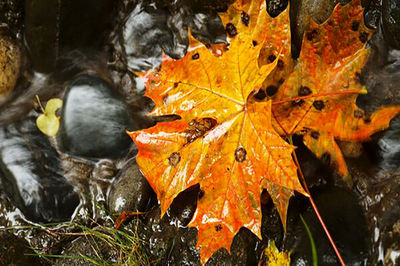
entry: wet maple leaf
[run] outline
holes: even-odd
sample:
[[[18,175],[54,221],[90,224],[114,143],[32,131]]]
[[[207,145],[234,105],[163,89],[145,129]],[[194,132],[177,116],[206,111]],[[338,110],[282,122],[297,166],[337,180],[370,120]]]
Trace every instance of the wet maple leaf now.
[[[359,93],[367,93],[364,87],[360,82],[360,72],[366,62],[369,50],[364,47],[371,33],[365,26],[363,20],[363,10],[359,0],[355,0],[346,6],[337,5],[330,18],[320,26],[311,20],[309,29],[305,33],[300,56],[293,69],[272,98],[273,102],[272,110],[274,115],[273,126],[282,135],[290,135],[296,133],[304,134],[303,140],[305,144],[317,157],[330,160],[331,164],[337,167],[339,173],[347,180],[351,180],[345,161],[335,139],[346,141],[365,141],[374,133],[388,127],[391,119],[400,112],[400,107],[386,107],[367,117],[362,110],[356,106],[356,99]]]
[[[196,211],[189,226],[196,226],[199,232],[197,246],[200,250],[201,258],[203,263],[217,250],[222,247],[229,250],[233,237],[243,225],[259,236],[261,223],[260,196],[263,189],[267,189],[276,206],[284,224],[289,200],[295,190],[306,195],[297,178],[297,170],[291,155],[294,149],[277,134],[271,124],[271,102],[256,102],[250,96],[257,92],[265,80],[277,64],[278,60],[259,66],[258,61],[261,51],[268,39],[266,32],[270,20],[266,12],[264,0],[255,0],[245,4],[237,3],[231,25],[235,31],[231,39],[229,49],[219,57],[215,57],[203,46],[197,45],[182,59],[177,61],[171,59],[164,61],[160,72],[149,75],[146,93],[155,103],[156,107],[151,114],[159,116],[171,114],[180,115],[179,121],[160,123],[149,129],[130,133],[139,150],[137,162],[160,200],[162,215],[166,211],[176,196],[185,189],[199,183],[201,190]]]

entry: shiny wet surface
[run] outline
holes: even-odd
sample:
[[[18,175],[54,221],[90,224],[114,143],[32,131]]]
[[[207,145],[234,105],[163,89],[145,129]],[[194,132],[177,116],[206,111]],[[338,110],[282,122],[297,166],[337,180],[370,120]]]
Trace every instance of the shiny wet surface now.
[[[163,219],[152,191],[132,158],[136,151],[134,146],[125,134],[125,129],[137,129],[151,126],[155,122],[143,116],[151,107],[151,101],[142,97],[143,90],[130,70],[149,68],[160,64],[162,51],[175,58],[182,57],[188,48],[187,29],[191,29],[196,38],[207,44],[225,42],[225,31],[215,12],[223,10],[229,1],[176,1],[172,3],[161,2],[156,3],[125,1],[118,4],[103,0],[95,9],[91,0],[82,5],[77,0],[61,6],[61,14],[51,14],[43,20],[43,6],[25,6],[30,15],[26,17],[19,11],[25,7],[22,1],[8,0],[0,4],[0,8],[8,12],[0,14],[1,23],[7,23],[13,36],[23,52],[22,74],[13,92],[0,102],[0,226],[5,227],[53,222],[75,221],[93,228],[97,223],[112,226],[112,214],[124,210],[150,211],[126,225],[133,228],[139,222],[137,229],[151,260],[164,264],[199,265],[199,254],[195,247],[197,236],[196,229],[186,227],[194,213],[199,190],[195,188],[181,193]],[[392,121],[390,129],[373,137],[371,141],[361,146],[362,156],[347,159],[354,183],[352,188],[347,187],[324,163],[317,160],[301,145],[298,150],[301,165],[321,213],[346,262],[350,265],[395,265],[400,263],[400,210],[398,206],[400,189],[400,119]],[[274,240],[278,247],[292,251],[292,260],[297,265],[310,265],[312,261],[309,239],[299,217],[300,213],[310,228],[317,245],[318,262],[322,265],[337,265],[337,260],[307,200],[297,195],[292,201],[289,213],[288,227],[286,237],[276,211],[267,196],[263,200],[262,240],[243,228],[235,237],[229,254],[226,249],[217,251],[209,261],[208,265],[253,265],[257,263],[262,250],[270,240]],[[376,14],[382,14],[385,25],[371,44],[374,52],[362,78],[370,93],[359,98],[358,104],[368,112],[383,104],[399,104],[400,53],[388,47],[397,45],[394,32],[399,32],[396,14],[398,7],[392,0],[385,0],[383,5],[368,0],[366,16],[373,27]],[[81,236],[61,236],[48,231],[54,227],[20,230],[1,230],[0,238],[18,249],[28,241],[39,252],[57,255],[67,253],[76,256],[87,243]],[[64,99],[62,129],[56,138],[48,138],[37,131],[34,120],[40,113],[33,99],[37,93],[44,102],[54,96]],[[304,1],[308,4],[291,14],[293,19],[302,20],[295,14],[306,13],[305,6],[313,6],[311,14],[322,21],[328,10],[318,11],[321,6],[313,5],[313,1]],[[279,12],[285,1],[269,1],[271,12]],[[7,259],[14,263],[20,262],[18,254],[12,253]],[[36,24],[37,20],[48,23],[42,29]],[[297,25],[297,41],[304,25]],[[85,12],[89,14],[86,20],[78,21]],[[44,263],[32,257],[31,264]],[[53,31],[51,25],[58,25],[59,32]],[[75,228],[62,228],[67,232],[74,232]],[[110,19],[111,14],[117,16],[117,22]],[[102,17],[101,23],[93,23],[98,17]],[[116,254],[107,254],[112,262]],[[2,259],[3,252],[0,248],[0,261],[9,262]],[[73,263],[60,259],[58,263]],[[21,31],[23,22],[28,26]],[[85,91],[84,97],[79,93]]]

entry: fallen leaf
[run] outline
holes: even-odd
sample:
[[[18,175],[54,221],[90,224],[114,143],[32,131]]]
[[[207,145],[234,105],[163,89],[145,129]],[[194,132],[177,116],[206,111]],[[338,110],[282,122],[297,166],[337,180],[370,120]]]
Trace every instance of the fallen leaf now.
[[[37,95],[37,99],[42,110],[43,114],[42,114],[37,118],[36,123],[37,126],[41,132],[48,136],[55,136],[57,133],[59,128],[60,122],[60,117],[56,115],[56,111],[60,108],[62,107],[62,100],[57,98],[55,98],[51,99],[47,102],[45,110],[41,105],[39,99]]]
[[[273,102],[274,127],[281,135],[304,134],[303,140],[306,146],[320,158],[327,159],[347,181],[351,180],[345,161],[339,147],[335,144],[335,139],[346,141],[366,141],[374,133],[388,127],[391,119],[400,112],[400,107],[385,107],[370,116],[366,116],[362,110],[356,106],[357,96],[361,93],[366,93],[365,87],[361,84],[360,75],[362,69],[366,62],[369,51],[365,46],[372,33],[363,23],[363,10],[359,0],[355,0],[346,6],[337,5],[329,19],[320,26],[311,19],[308,30],[304,34],[300,56],[293,70],[288,76],[272,98]]]
[[[260,262],[259,265],[278,266],[289,266],[290,264],[290,253],[287,251],[279,251],[277,247],[276,246],[274,241],[269,241],[268,246],[264,251],[263,255],[264,259],[263,260],[265,261]]]
[[[289,11],[285,11],[272,20],[267,14],[264,0],[237,0],[222,17],[231,43],[225,51],[213,49],[215,56],[204,46],[192,39],[190,52],[181,60],[165,59],[160,70],[147,74],[146,96],[152,99],[156,106],[150,115],[155,116],[175,115],[181,117],[177,121],[160,123],[149,129],[129,133],[139,149],[137,161],[142,171],[157,194],[163,215],[179,193],[196,184],[201,184],[197,209],[189,226],[196,226],[199,232],[197,245],[203,263],[219,248],[229,249],[234,236],[243,225],[259,236],[261,220],[260,205],[260,193],[266,188],[279,213],[285,228],[288,203],[295,190],[306,195],[297,178],[297,170],[291,155],[295,148],[281,138],[294,134],[303,134],[305,145],[320,158],[329,159],[346,179],[350,179],[344,159],[335,139],[346,141],[364,141],[373,133],[386,127],[392,118],[400,111],[400,107],[386,107],[368,117],[355,104],[357,95],[366,92],[359,79],[359,74],[369,55],[365,45],[371,33],[363,24],[360,0],[354,0],[351,5],[336,7],[330,19],[321,26],[310,20],[310,27],[304,36],[302,51],[298,60],[292,59],[290,49]]]
[[[249,2],[237,2],[232,20],[228,26],[234,27],[235,34],[231,34],[229,49],[216,58],[207,48],[198,44],[181,60],[165,60],[160,71],[149,75],[146,96],[153,100],[157,106],[150,115],[159,116],[174,114],[181,117],[179,121],[159,123],[154,127],[141,131],[129,133],[135,142],[139,150],[137,162],[160,200],[162,214],[166,212],[176,195],[199,182],[201,190],[196,212],[189,226],[195,226],[199,230],[197,246],[200,250],[201,259],[203,263],[217,250],[223,247],[229,250],[234,235],[244,226],[260,237],[261,222],[260,197],[263,187],[267,189],[277,207],[284,225],[289,199],[295,190],[306,195],[297,178],[297,170],[291,155],[294,149],[277,134],[271,125],[271,101],[265,102],[254,101],[254,95],[277,64],[278,60],[260,66],[258,60],[261,51],[268,39],[265,32],[268,28],[268,22],[264,0],[256,0]]]

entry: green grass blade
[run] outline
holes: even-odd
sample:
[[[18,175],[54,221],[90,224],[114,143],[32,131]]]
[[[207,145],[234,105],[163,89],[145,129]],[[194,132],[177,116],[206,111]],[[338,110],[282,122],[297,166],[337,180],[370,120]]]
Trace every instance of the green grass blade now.
[[[311,232],[307,224],[301,214],[300,213],[300,217],[303,224],[305,228],[310,241],[311,249],[312,250],[313,266],[318,266],[318,261],[317,252],[314,240]]]

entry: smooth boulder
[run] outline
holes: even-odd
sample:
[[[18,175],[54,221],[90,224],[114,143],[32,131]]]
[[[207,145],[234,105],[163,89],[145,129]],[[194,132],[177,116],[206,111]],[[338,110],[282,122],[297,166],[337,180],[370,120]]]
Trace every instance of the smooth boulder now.
[[[126,154],[132,142],[126,132],[126,130],[134,130],[139,129],[135,125],[128,106],[124,101],[121,95],[114,90],[107,82],[97,77],[88,75],[80,75],[70,82],[65,94],[61,115],[61,125],[59,134],[60,146],[63,151],[71,155],[91,159],[107,158],[114,159],[120,158]]]

